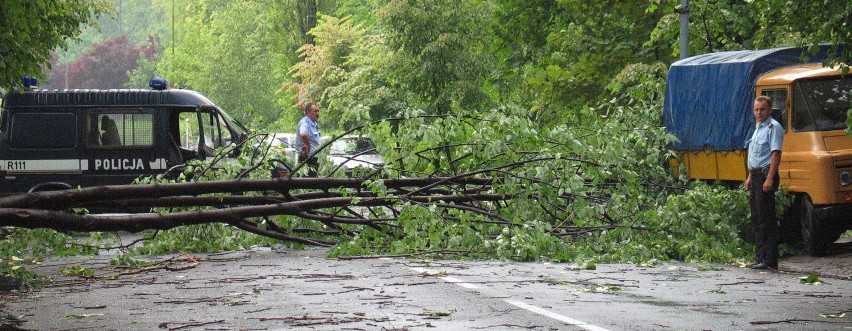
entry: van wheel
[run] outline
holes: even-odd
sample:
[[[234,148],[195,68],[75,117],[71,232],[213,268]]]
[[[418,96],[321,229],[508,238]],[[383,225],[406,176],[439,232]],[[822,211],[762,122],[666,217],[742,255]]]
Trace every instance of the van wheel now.
[[[47,182],[45,183],[41,183],[34,186],[29,189],[28,193],[47,191],[68,190],[73,188],[69,184],[60,182]]]
[[[822,221],[814,215],[814,207],[811,198],[807,195],[802,195],[798,201],[798,213],[801,225],[801,231],[806,251],[813,256],[818,256],[824,254],[829,242],[827,237],[827,232]]]

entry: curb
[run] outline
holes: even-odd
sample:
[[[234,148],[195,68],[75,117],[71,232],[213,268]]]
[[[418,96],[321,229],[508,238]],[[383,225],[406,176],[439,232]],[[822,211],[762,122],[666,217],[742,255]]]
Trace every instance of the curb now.
[[[832,245],[824,256],[815,257],[804,254],[783,259],[779,263],[779,270],[790,273],[800,273],[804,275],[814,274],[823,278],[830,278],[844,280],[852,280],[852,238],[842,238]]]

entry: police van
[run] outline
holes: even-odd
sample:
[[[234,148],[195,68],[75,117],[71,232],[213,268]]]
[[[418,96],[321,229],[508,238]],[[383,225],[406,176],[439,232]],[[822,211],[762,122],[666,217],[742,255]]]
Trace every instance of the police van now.
[[[8,93],[2,99],[2,111],[0,115],[0,195],[103,185],[129,184],[137,177],[160,174],[191,159],[212,158],[214,149],[247,140],[247,129],[200,93],[191,90],[169,89],[164,79],[152,79],[151,90],[131,89],[50,91],[36,89],[34,80],[25,78],[25,89]]]

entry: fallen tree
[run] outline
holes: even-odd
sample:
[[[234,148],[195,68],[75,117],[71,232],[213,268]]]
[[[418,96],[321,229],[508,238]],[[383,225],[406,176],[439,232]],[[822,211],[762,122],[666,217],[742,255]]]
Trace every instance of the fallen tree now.
[[[187,225],[221,222],[249,232],[278,239],[310,244],[330,245],[331,241],[296,237],[268,222],[262,226],[268,216],[289,215],[320,222],[334,229],[340,229],[339,224],[355,224],[378,228],[391,225],[395,217],[380,217],[369,208],[381,207],[393,214],[399,214],[398,206],[406,204],[434,204],[484,215],[496,222],[511,224],[508,220],[476,203],[506,200],[510,196],[491,193],[492,178],[458,177],[452,178],[378,179],[388,190],[380,196],[365,188],[365,182],[374,180],[359,178],[287,178],[260,180],[222,180],[218,181],[104,186],[70,190],[38,192],[0,198],[0,226],[11,226],[25,228],[48,228],[65,231],[123,231],[164,230]],[[135,210],[165,207],[196,208],[209,207],[205,209],[172,212],[125,214],[82,214],[72,211],[79,208],[98,210]]]
[[[241,166],[228,168],[215,162],[190,164],[182,175],[170,180],[152,178],[135,185],[94,187],[63,191],[40,192],[0,198],[0,225],[21,228],[48,228],[66,231],[127,231],[160,230],[155,240],[165,244],[143,251],[154,254],[185,250],[187,242],[202,242],[190,251],[235,249],[272,243],[249,240],[237,246],[228,244],[247,232],[289,243],[332,246],[331,255],[400,255],[421,252],[461,254],[484,258],[573,261],[579,258],[614,261],[644,261],[660,259],[727,261],[746,255],[750,248],[737,235],[747,216],[747,202],[742,191],[724,191],[704,185],[686,195],[684,183],[672,175],[666,165],[672,156],[664,147],[672,139],[659,127],[636,125],[655,115],[653,108],[620,111],[603,121],[598,114],[587,114],[591,122],[574,127],[565,125],[543,130],[528,118],[524,109],[508,109],[469,116],[429,116],[379,122],[365,129],[387,161],[383,169],[354,178],[341,178],[333,164],[320,165],[321,178],[304,178],[296,168],[288,178],[268,179],[269,159],[280,160],[275,156],[240,160]],[[92,215],[82,210],[150,210],[154,213]],[[204,244],[220,242],[229,242],[218,246]],[[200,228],[198,232],[179,231]]]

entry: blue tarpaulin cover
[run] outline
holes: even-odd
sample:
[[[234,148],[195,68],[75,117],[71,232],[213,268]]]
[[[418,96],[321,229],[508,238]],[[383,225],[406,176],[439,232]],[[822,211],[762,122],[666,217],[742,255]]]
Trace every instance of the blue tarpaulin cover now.
[[[761,50],[733,51],[704,54],[687,58],[673,63],[668,74],[666,92],[664,102],[664,124],[667,130],[675,135],[679,140],[671,146],[674,150],[685,151],[699,151],[703,150],[722,151],[741,150],[754,128],[753,103],[756,91],[756,81],[762,74],[786,66],[803,63],[802,56],[807,55],[810,63],[823,62],[830,47],[825,44],[817,55],[810,54],[804,48],[790,47]]]

